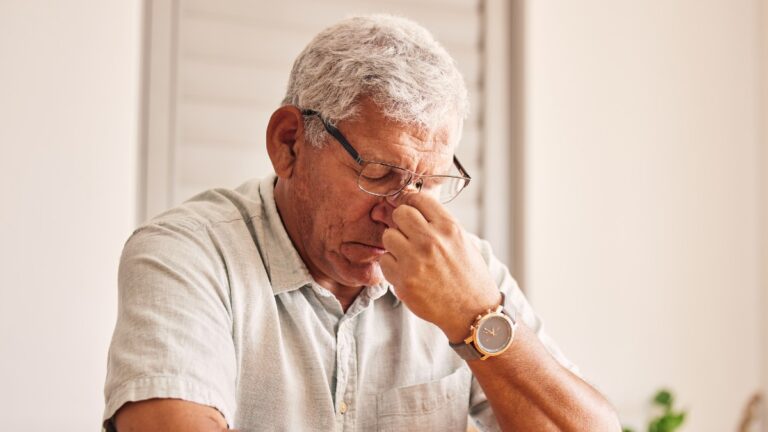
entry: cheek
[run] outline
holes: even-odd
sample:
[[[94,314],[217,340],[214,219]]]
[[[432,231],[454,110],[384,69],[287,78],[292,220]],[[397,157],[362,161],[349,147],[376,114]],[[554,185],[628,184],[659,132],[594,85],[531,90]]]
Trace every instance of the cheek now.
[[[336,199],[331,198],[323,203],[319,203],[314,217],[310,216],[314,221],[315,231],[321,233],[326,244],[333,245],[338,245],[346,240],[358,240],[369,237],[364,234],[372,229],[373,225],[370,214],[372,205],[363,197],[347,194]]]
[[[336,250],[345,239],[357,239],[370,237],[367,232],[372,229],[371,212],[376,202],[370,195],[360,190],[357,184],[357,178],[354,173],[346,172],[344,167],[337,167],[336,171],[325,169],[318,169],[317,164],[307,164],[299,171],[301,177],[302,217],[307,233],[311,233],[312,242],[324,249]]]
[[[314,243],[315,250],[324,249],[336,249],[342,240],[350,219],[349,207],[345,202],[342,195],[338,194],[333,188],[326,186],[320,186],[316,188],[308,189],[304,195],[301,218],[305,227],[304,232],[308,234],[307,241]]]
[[[315,213],[327,223],[335,225],[339,223],[344,224],[349,224],[368,217],[376,201],[370,200],[371,196],[358,188],[356,178],[350,175],[339,175],[312,179],[307,190],[308,199],[314,204],[309,210]]]

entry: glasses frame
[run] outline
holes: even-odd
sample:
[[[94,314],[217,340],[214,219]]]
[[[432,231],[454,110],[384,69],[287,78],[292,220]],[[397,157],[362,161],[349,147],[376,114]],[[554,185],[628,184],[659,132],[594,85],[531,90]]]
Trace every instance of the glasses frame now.
[[[358,173],[358,186],[362,191],[375,196],[387,197],[397,195],[412,184],[416,184],[417,188],[420,192],[422,183],[420,179],[439,177],[460,179],[466,181],[465,185],[452,197],[448,200],[441,203],[445,204],[456,198],[470,183],[472,178],[454,154],[453,158],[453,162],[462,177],[450,175],[423,175],[395,165],[384,162],[367,160],[362,158],[359,153],[350,143],[342,133],[323,116],[317,111],[306,109],[302,109],[301,114],[305,116],[317,116],[323,124],[325,129],[344,149],[355,161],[358,165],[363,166],[369,163],[374,163],[402,170],[410,174],[408,180],[401,188],[394,192],[387,194],[381,194],[372,192],[365,189],[360,185],[360,176],[362,171]]]

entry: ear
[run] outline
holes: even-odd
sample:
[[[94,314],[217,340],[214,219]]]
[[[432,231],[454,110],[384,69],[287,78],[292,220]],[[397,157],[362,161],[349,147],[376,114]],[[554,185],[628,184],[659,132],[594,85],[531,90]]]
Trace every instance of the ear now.
[[[287,178],[291,177],[301,145],[303,145],[303,128],[304,126],[303,117],[300,111],[297,107],[288,105],[278,108],[271,116],[267,129],[266,140],[267,150],[276,174],[281,178]]]

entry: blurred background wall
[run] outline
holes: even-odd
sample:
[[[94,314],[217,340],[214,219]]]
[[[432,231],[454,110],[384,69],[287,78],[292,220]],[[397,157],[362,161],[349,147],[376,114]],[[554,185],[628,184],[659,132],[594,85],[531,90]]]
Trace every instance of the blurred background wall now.
[[[116,269],[122,244],[137,222],[138,138],[141,16],[139,0],[101,1],[74,0],[66,1],[0,1],[0,187],[2,200],[0,215],[0,429],[6,431],[98,431],[103,403],[102,389],[106,370],[106,352],[116,317]]]
[[[142,0],[102,1],[0,1],[0,145],[0,183],[3,194],[0,229],[0,418],[3,430],[98,430],[108,344],[116,313],[116,267],[123,241],[139,221],[207,186],[231,186],[270,170],[262,151],[263,126],[282,95],[291,61],[316,31],[350,13],[380,11],[402,13],[427,25],[456,57],[473,94],[473,111],[460,152],[477,180],[454,209],[468,228],[489,237],[521,282],[549,330],[584,373],[617,407],[624,423],[643,431],[652,392],[668,385],[691,414],[684,431],[735,431],[743,405],[754,391],[768,389],[768,233],[765,226],[768,213],[765,86],[768,9],[762,0],[537,2],[493,0],[333,1],[280,6],[258,1]]]
[[[765,229],[765,215],[759,216],[760,173],[768,169],[761,157],[761,86],[766,72],[760,70],[761,42],[765,33],[759,1],[561,1],[527,2],[524,65],[525,75],[524,239],[525,279],[533,304],[568,354],[609,396],[627,422],[640,425],[646,413],[642,402],[661,386],[670,386],[690,413],[686,431],[735,431],[743,405],[758,388],[767,363],[761,351],[766,329],[763,321],[765,285],[761,287],[760,228]]]

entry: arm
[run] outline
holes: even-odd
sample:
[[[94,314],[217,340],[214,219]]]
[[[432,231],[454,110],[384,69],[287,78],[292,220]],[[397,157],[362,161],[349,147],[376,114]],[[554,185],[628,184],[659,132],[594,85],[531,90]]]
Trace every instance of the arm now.
[[[146,226],[135,233],[126,244],[121,259],[118,281],[118,317],[109,352],[105,395],[106,403],[104,419],[108,429],[116,424],[123,430],[172,430],[175,425],[181,430],[196,430],[175,422],[202,419],[200,427],[214,426],[210,418],[222,417],[232,424],[235,401],[236,361],[229,308],[226,275],[206,230],[164,224]],[[119,409],[121,419],[115,419]]]
[[[588,384],[562,366],[553,358],[531,330],[521,322],[518,326],[514,343],[503,355],[485,360],[475,360],[467,362],[486,394],[502,430],[573,431],[620,431],[619,423],[611,406],[602,396]]]
[[[460,342],[467,336],[475,316],[499,304],[501,296],[480,253],[450,214],[435,200],[424,194],[405,194],[400,196],[393,214],[394,226],[385,232],[383,240],[388,253],[381,258],[381,267],[386,277],[395,287],[399,297],[413,313],[441,328],[451,342]],[[620,427],[615,413],[606,400],[588,384],[559,364],[550,354],[533,331],[520,320],[517,335],[511,347],[501,355],[484,361],[476,360],[468,363],[485,393],[501,427],[506,430],[618,431]]]
[[[211,407],[177,399],[151,399],[144,401],[129,403],[120,408],[115,417],[114,422],[117,432],[130,432],[134,431],[151,432],[220,432],[227,431],[227,424],[220,412]]]

